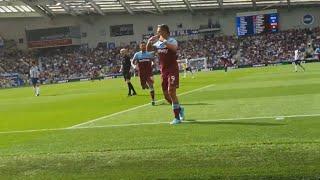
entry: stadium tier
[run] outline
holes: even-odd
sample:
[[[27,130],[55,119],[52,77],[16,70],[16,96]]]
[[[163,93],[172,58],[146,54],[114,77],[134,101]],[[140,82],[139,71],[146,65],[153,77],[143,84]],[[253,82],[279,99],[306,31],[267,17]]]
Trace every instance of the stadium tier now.
[[[276,33],[242,37],[228,36],[211,37],[200,39],[195,39],[183,41],[179,41],[179,48],[178,53],[179,59],[192,58],[207,58],[207,68],[212,70],[222,68],[222,64],[220,58],[224,52],[228,52],[231,59],[237,67],[250,67],[260,65],[264,66],[291,62],[294,58],[294,50],[302,45],[305,49],[312,48],[312,53],[308,60],[319,60],[318,54],[314,50],[320,46],[320,27],[309,29],[293,29],[282,31]],[[86,79],[91,78],[94,72],[98,71],[101,77],[111,77],[118,76],[121,63],[119,50],[123,47],[110,48],[102,46],[94,48],[90,48],[79,46],[72,46],[70,47],[65,47],[45,49],[30,52],[16,51],[2,54],[0,65],[0,74],[19,74],[20,80],[11,81],[8,79],[17,79],[15,75],[8,77],[2,76],[1,81],[1,87],[8,87],[28,84],[30,64],[32,59],[38,59],[42,71],[41,78],[41,82],[45,84],[61,82],[68,80],[79,79]],[[138,45],[126,45],[130,50],[130,57],[138,50]],[[313,47],[307,47],[310,42]]]

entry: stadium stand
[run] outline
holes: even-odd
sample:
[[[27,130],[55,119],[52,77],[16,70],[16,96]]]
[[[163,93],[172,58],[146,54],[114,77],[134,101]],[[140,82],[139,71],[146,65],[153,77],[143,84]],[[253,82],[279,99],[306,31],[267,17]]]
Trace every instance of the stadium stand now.
[[[117,47],[113,49],[108,49],[103,46],[99,46],[93,49],[85,47],[74,46],[57,48],[43,49],[26,52],[18,50],[3,53],[0,57],[0,74],[14,74],[18,73],[20,79],[24,83],[17,83],[17,80],[13,80],[13,76],[2,76],[0,79],[0,87],[10,87],[28,83],[28,72],[30,65],[32,59],[36,59],[40,62],[40,67],[42,71],[41,78],[42,83],[55,83],[61,81],[79,78],[90,78],[95,71],[105,76],[110,76],[118,73],[120,66],[120,60],[119,49],[123,47]],[[310,29],[292,29],[276,33],[242,37],[238,38],[235,36],[224,36],[184,41],[179,42],[180,46],[179,53],[179,58],[183,59],[188,57],[193,58],[208,57],[208,66],[212,69],[216,69],[222,66],[219,62],[219,58],[225,50],[230,53],[232,59],[237,62],[237,66],[252,66],[262,64],[266,65],[293,61],[294,49],[301,46],[307,47],[307,44],[311,43],[313,49],[320,46],[320,27]],[[127,46],[132,54],[137,50],[136,46]]]

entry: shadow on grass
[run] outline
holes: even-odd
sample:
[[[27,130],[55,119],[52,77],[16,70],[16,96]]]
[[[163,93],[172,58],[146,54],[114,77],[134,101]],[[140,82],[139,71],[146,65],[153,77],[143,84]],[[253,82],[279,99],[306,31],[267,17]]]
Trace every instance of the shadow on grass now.
[[[184,103],[180,105],[183,106],[192,106],[207,105],[213,105],[215,104],[205,103]],[[157,106],[170,105],[170,104],[166,102],[162,102],[162,103],[157,104]]]
[[[213,105],[215,104],[205,103],[185,103],[180,105],[185,106],[191,106],[204,105]]]
[[[281,126],[286,125],[288,124],[281,123],[277,123],[259,122],[248,122],[230,121],[199,121],[191,119],[192,120],[185,120],[185,123],[191,124],[210,125],[236,125],[253,126]]]

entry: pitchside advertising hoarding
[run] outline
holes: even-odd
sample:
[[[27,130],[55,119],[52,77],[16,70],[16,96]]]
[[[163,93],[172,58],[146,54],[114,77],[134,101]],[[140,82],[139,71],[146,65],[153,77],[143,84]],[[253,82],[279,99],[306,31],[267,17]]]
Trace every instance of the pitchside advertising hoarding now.
[[[80,33],[80,27],[57,27],[55,28],[40,29],[26,30],[26,32],[27,40],[29,49],[30,48],[39,48],[56,47],[61,46],[76,45],[81,43],[80,38],[81,38]]]

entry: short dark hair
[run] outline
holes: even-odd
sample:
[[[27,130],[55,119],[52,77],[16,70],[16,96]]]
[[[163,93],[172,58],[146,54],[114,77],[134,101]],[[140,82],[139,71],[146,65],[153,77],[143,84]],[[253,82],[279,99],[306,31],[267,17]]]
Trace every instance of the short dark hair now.
[[[158,25],[159,28],[165,31],[169,34],[170,34],[169,26],[165,24],[160,24],[162,25]]]

